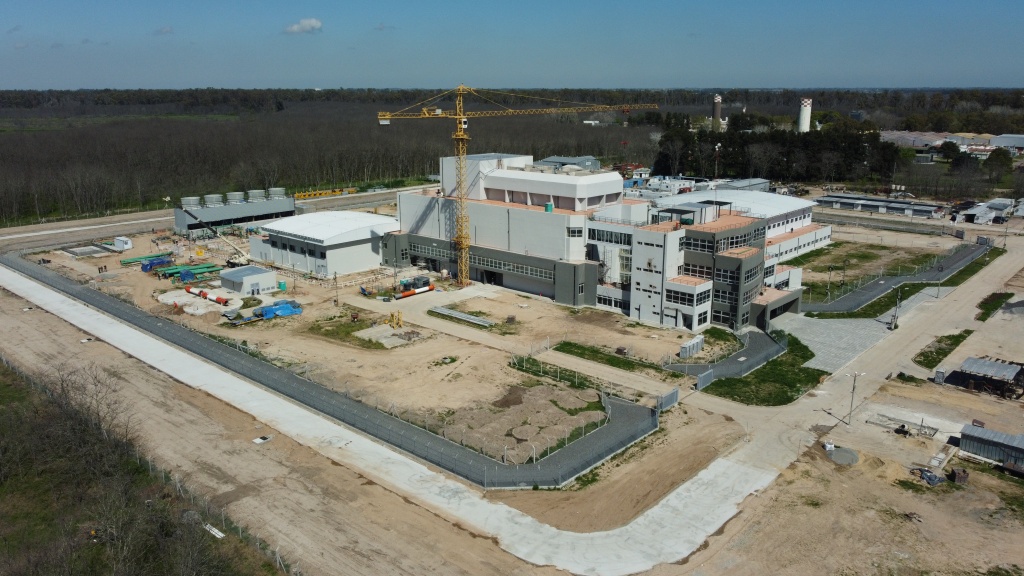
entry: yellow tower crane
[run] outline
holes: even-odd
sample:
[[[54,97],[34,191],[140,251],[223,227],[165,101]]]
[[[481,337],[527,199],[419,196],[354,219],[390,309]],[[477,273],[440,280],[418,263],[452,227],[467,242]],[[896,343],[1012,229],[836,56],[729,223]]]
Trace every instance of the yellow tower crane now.
[[[658,104],[590,105],[496,91],[476,89],[461,85],[456,88],[439,94],[396,112],[378,112],[379,125],[390,125],[392,119],[415,119],[438,118],[455,119],[456,125],[452,135],[455,145],[456,171],[456,228],[453,240],[457,257],[457,281],[460,286],[469,285],[469,251],[470,245],[469,218],[466,206],[467,192],[467,153],[469,137],[467,130],[469,118],[475,118],[564,113],[612,111],[621,111],[627,114],[633,109],[658,109]],[[479,92],[503,96],[508,96],[574,105],[542,108],[514,109],[506,107],[483,95]],[[502,108],[496,110],[464,111],[463,96],[471,94]],[[443,109],[431,103],[454,94],[455,109]]]

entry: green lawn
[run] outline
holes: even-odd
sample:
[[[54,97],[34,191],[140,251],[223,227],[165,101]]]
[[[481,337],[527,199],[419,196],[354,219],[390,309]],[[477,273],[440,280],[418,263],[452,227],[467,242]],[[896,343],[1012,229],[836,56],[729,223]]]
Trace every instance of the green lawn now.
[[[964,330],[959,333],[941,336],[930,344],[913,358],[914,362],[926,368],[933,369],[940,363],[965,340],[973,333],[973,330]]]
[[[977,320],[985,321],[989,318],[1007,302],[1014,297],[1014,293],[998,292],[985,297],[977,306],[981,311],[976,317]]]
[[[814,357],[813,352],[793,335],[788,335],[789,349],[782,355],[741,378],[725,378],[715,381],[704,390],[704,392],[750,405],[775,406],[789,404],[818,385],[822,377],[829,374],[825,371],[801,366]]]
[[[685,374],[665,369],[658,365],[633,359],[608,352],[598,347],[585,345],[569,341],[563,341],[553,346],[553,350],[631,372],[636,372],[646,369],[652,370],[673,377],[683,378]],[[715,337],[722,337],[717,332]]]

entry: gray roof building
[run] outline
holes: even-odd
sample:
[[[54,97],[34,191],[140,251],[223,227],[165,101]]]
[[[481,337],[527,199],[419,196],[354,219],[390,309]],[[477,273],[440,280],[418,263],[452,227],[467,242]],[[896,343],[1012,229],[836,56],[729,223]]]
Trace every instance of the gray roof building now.
[[[1015,467],[1024,466],[1024,435],[1012,435],[968,424],[964,426],[961,432],[960,450]]]

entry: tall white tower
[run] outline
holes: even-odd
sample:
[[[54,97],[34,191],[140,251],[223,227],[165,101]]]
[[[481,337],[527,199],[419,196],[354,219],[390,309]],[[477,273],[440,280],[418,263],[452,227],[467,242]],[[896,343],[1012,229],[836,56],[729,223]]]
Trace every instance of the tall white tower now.
[[[721,115],[722,107],[722,96],[716,93],[713,100],[712,121],[712,132],[722,132],[722,119]]]
[[[799,113],[798,126],[798,133],[805,133],[810,131],[812,99],[808,98],[801,99],[801,105]]]

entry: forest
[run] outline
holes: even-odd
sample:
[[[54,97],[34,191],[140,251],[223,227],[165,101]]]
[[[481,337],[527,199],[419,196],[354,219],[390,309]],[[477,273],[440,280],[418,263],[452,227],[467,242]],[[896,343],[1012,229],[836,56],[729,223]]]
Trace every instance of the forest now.
[[[419,178],[438,172],[438,158],[452,154],[450,121],[399,120],[386,127],[377,125],[376,112],[400,110],[439,92],[435,90],[328,89],[322,90],[233,90],[208,88],[189,90],[0,91],[0,222],[3,226],[124,210],[171,206],[180,196],[278,186],[294,190],[358,186],[406,178]],[[656,173],[714,176],[714,144],[720,144],[717,175],[811,181],[850,180],[882,184],[911,169],[907,155],[879,141],[876,130],[903,128],[1001,133],[1024,132],[1024,90],[720,90],[731,130],[722,134],[699,130],[710,110],[714,90],[517,90],[520,96],[500,95],[487,102],[467,102],[467,109],[536,108],[538,99],[587,104],[659,104],[659,112],[559,114],[472,120],[470,153],[496,151],[534,155],[595,155],[606,163],[629,162],[655,166]],[[787,129],[796,116],[801,96],[814,98],[815,117],[825,129],[800,136]],[[602,123],[595,127],[581,123],[592,118]]]

